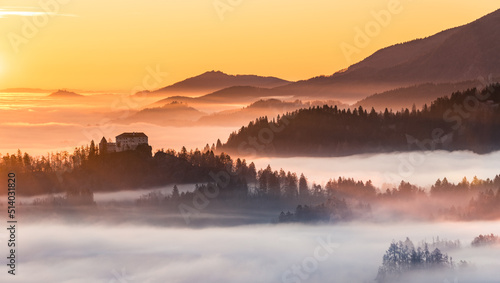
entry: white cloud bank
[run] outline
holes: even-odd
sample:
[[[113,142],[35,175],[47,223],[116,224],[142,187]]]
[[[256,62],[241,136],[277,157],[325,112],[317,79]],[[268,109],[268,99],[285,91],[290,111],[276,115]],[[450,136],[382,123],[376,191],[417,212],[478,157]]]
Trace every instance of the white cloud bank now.
[[[287,277],[290,282],[373,282],[385,251],[392,240],[403,240],[408,236],[415,242],[438,236],[451,240],[460,239],[465,247],[460,250],[449,252],[454,259],[472,261],[476,266],[475,270],[458,278],[459,282],[499,282],[495,274],[500,267],[499,248],[477,249],[467,247],[471,240],[480,233],[500,233],[500,222],[448,223],[437,223],[363,224],[357,223],[327,226],[291,225],[265,225],[199,229],[144,226],[120,225],[95,225],[79,224],[69,225],[48,221],[40,223],[21,223],[19,230],[18,274],[14,277],[7,274],[4,256],[1,261],[0,282],[118,282],[225,283],[283,282],[285,273],[315,257],[316,250],[321,246],[317,239],[331,240],[335,247],[333,253],[319,252],[326,259],[318,262],[317,267],[306,273],[307,278]],[[454,278],[443,277],[441,282],[454,282]],[[0,242],[6,242],[6,233],[1,233]],[[6,252],[2,247],[2,255]]]

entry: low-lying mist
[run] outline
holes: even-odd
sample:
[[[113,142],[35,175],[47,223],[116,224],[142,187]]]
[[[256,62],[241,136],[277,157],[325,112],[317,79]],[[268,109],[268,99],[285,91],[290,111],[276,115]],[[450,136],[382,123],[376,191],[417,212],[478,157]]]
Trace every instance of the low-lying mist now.
[[[460,182],[464,176],[470,180],[475,176],[483,179],[490,178],[496,175],[500,166],[500,151],[482,155],[467,151],[457,151],[453,152],[443,151],[434,151],[432,152],[404,152],[356,155],[344,157],[327,157],[323,158],[313,157],[273,158],[260,158],[252,160],[258,168],[264,168],[269,164],[274,168],[281,168],[306,175],[310,180],[322,185],[332,178],[344,177],[365,181],[371,180],[375,186],[384,188],[398,183],[402,180],[423,187],[429,187],[438,179],[446,178],[451,182]]]
[[[208,143],[215,143],[219,137],[223,141],[236,128],[227,126],[161,126],[143,122],[128,124],[120,123],[135,114],[137,110],[159,99],[158,97],[146,98],[138,98],[130,97],[126,94],[93,94],[75,99],[49,97],[49,93],[3,93],[0,99],[0,132],[9,134],[0,135],[0,154],[14,153],[19,149],[32,155],[44,155],[48,152],[64,151],[73,152],[73,148],[90,144],[91,139],[98,143],[102,137],[113,138],[123,132],[145,132],[149,137],[150,144],[156,149],[169,148],[180,150],[184,145],[189,149],[202,148]],[[241,106],[231,106],[236,109]]]
[[[469,243],[480,233],[500,233],[500,222],[408,223],[389,224],[355,223],[332,225],[251,225],[247,226],[198,228],[172,228],[149,225],[146,219],[142,225],[122,223],[103,222],[98,224],[84,224],[77,221],[70,225],[49,219],[38,222],[26,220],[20,223],[18,231],[19,247],[17,276],[11,282],[31,282],[34,274],[39,282],[177,282],[181,283],[204,282],[249,282],[310,282],[314,283],[335,282],[374,282],[382,257],[392,241],[404,240],[409,237],[416,243],[424,240],[429,241],[438,236],[442,239],[461,240],[462,248],[446,251],[455,261],[466,260],[473,267],[461,273],[432,275],[440,282],[498,282],[498,271],[500,264],[498,247],[472,248]],[[418,274],[406,282],[435,282],[425,280],[426,274]],[[7,272],[1,272],[0,281],[6,281]],[[6,234],[2,233],[0,241],[6,241]],[[5,258],[0,263],[5,266]]]

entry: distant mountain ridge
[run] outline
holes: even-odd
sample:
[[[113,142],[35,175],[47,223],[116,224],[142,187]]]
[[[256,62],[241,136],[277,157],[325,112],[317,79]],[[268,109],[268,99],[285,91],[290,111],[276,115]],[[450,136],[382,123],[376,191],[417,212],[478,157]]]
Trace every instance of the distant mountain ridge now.
[[[357,108],[361,106],[366,109],[374,108],[378,111],[382,111],[386,108],[397,110],[404,108],[411,109],[414,104],[417,109],[421,108],[425,104],[430,105],[431,102],[440,97],[448,96],[454,92],[461,91],[475,87],[480,89],[484,84],[484,82],[477,80],[470,80],[454,83],[427,83],[395,89],[371,95],[359,101],[352,106],[352,108]],[[490,78],[489,81],[494,82],[500,81],[500,78]]]
[[[277,96],[277,91],[271,89],[255,87],[251,86],[235,86],[226,88],[204,95],[197,97],[176,96],[172,96],[158,101],[153,104],[153,106],[158,106],[176,101],[194,104],[201,103],[241,103],[245,104],[252,103],[258,99],[270,97]]]
[[[258,99],[276,97],[281,99],[320,100],[340,100],[345,103],[355,103],[374,94],[425,84],[455,83],[477,80],[482,77],[500,77],[500,14],[500,9],[470,23],[443,31],[428,37],[394,45],[379,50],[370,56],[346,69],[328,76],[320,76],[296,82],[291,82],[274,77],[263,77],[252,75],[229,75],[219,71],[210,71],[149,93],[147,95],[169,97],[166,101],[160,101],[159,104],[175,101],[193,102],[192,98],[197,96],[196,101],[214,103],[224,100],[228,103],[251,103]],[[417,94],[412,94],[413,103],[420,103],[429,99],[419,99]],[[423,92],[422,96],[429,96],[430,100],[439,96],[438,94],[427,95]],[[401,103],[397,104],[385,107],[399,107]],[[389,99],[384,103],[392,103]],[[449,92],[449,88],[444,91]]]
[[[371,94],[401,87],[424,83],[436,83],[475,80],[481,76],[500,75],[500,15],[500,9],[471,23],[458,27],[446,30],[429,37],[395,45],[381,49],[360,62],[351,66],[346,70],[334,74],[330,76],[321,76],[277,88],[295,95],[306,94],[313,96],[324,96],[336,99],[344,99],[359,100]]]
[[[199,124],[204,125],[229,125],[237,127],[264,116],[270,117],[274,117],[303,108],[308,108],[327,104],[328,105],[336,105],[341,109],[348,107],[348,105],[343,104],[338,101],[311,101],[303,102],[299,100],[291,101],[284,101],[272,98],[270,99],[261,99],[243,108],[218,112],[213,114],[201,117],[198,121]]]
[[[177,125],[175,126],[185,125],[197,120],[201,117],[206,114],[192,107],[185,103],[181,102],[173,101],[175,102],[167,103],[160,107],[148,108],[139,111],[130,116],[125,119],[120,119],[118,122],[128,124],[136,122],[142,122],[155,124],[160,125]]]
[[[149,95],[163,95],[167,94],[182,95],[201,95],[206,94],[231,87],[240,86],[247,86],[263,88],[272,88],[288,84],[291,82],[275,77],[266,77],[254,75],[231,75],[218,71],[209,71],[197,76],[189,78],[166,87],[150,92]]]
[[[50,97],[70,98],[79,98],[84,97],[84,96],[75,92],[70,91],[63,89],[61,90],[59,90],[48,95]]]

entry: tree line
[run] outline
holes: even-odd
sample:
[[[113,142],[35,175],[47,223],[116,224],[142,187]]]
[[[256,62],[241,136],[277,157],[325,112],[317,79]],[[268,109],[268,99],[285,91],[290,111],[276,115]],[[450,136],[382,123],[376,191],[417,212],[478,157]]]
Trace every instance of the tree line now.
[[[369,111],[360,106],[354,109],[340,109],[336,106],[311,107],[284,114],[270,120],[266,117],[261,117],[232,133],[226,143],[216,149],[220,151],[244,153],[255,153],[262,156],[343,156],[355,154],[418,150],[469,150],[479,153],[485,153],[500,149],[500,84],[493,84],[482,90],[470,89],[437,99],[429,106],[425,105],[422,109],[402,109],[396,112],[386,108],[384,112],[376,112],[373,108]],[[270,129],[279,129],[271,133]]]
[[[65,194],[65,197],[55,197],[47,202],[55,204],[93,204],[93,192],[142,189],[153,188],[170,184],[198,184],[194,191],[162,196],[153,194],[144,196],[138,203],[145,205],[158,204],[174,207],[182,202],[192,202],[196,195],[208,189],[208,186],[216,186],[220,193],[216,198],[224,201],[222,205],[232,205],[236,207],[265,208],[277,210],[276,218],[281,222],[345,221],[355,218],[376,216],[373,207],[396,208],[400,211],[399,215],[408,215],[410,207],[414,210],[413,214],[430,219],[464,220],[485,219],[497,219],[500,215],[500,175],[490,179],[482,180],[476,177],[470,181],[465,178],[457,184],[449,182],[446,178],[437,180],[429,191],[404,181],[398,185],[384,189],[375,187],[371,181],[364,182],[342,177],[330,180],[323,185],[309,182],[305,175],[283,170],[276,170],[268,166],[257,171],[253,163],[247,164],[246,159],[234,159],[226,153],[215,154],[214,147],[207,146],[202,150],[188,150],[184,147],[178,152],[171,150],[158,150],[153,156],[151,147],[146,145],[140,146],[135,150],[112,153],[101,153],[92,141],[88,147],[76,148],[73,154],[65,152],[38,157],[33,157],[26,153],[8,154],[0,158],[0,172],[15,171],[19,178],[19,195]],[[226,186],[222,186],[209,176],[223,171],[229,178]],[[46,204],[42,200],[36,204]]]

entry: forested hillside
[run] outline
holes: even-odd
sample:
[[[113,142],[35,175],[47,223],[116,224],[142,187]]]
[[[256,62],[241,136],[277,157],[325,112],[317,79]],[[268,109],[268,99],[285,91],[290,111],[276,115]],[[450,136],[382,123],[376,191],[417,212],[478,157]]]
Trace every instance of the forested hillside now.
[[[237,132],[233,132],[225,143],[218,150],[241,155],[280,156],[341,156],[364,153],[372,153],[417,150],[470,150],[480,154],[500,149],[500,84],[495,84],[480,90],[472,89],[454,93],[447,97],[438,98],[430,106],[425,105],[422,109],[406,109],[394,112],[387,109],[383,112],[377,112],[373,109],[368,110],[361,108],[342,110],[332,106],[313,107],[288,113],[271,120],[267,117],[262,117],[242,128]]]

